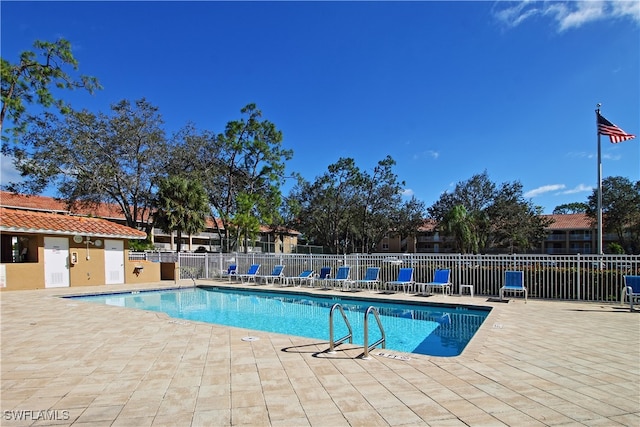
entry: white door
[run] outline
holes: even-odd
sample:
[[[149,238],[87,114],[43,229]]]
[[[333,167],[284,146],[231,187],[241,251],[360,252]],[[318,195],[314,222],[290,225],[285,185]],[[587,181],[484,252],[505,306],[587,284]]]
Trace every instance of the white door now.
[[[104,242],[105,264],[105,284],[124,284],[124,242],[121,240],[109,240],[105,239]]]
[[[45,288],[64,287],[70,287],[69,274],[69,242],[67,237],[44,237],[44,261],[45,283]]]

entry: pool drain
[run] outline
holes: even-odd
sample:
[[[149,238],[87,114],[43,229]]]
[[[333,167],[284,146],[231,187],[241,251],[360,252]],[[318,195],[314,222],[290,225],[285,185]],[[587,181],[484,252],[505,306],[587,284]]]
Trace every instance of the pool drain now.
[[[251,336],[247,336],[242,338],[242,341],[251,342],[259,340],[259,337]]]

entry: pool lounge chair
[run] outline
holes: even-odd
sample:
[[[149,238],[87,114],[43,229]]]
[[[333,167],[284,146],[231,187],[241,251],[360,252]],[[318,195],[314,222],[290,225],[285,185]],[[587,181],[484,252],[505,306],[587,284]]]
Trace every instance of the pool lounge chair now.
[[[318,284],[322,283],[322,289],[330,289],[327,285],[329,278],[330,280],[331,272],[331,267],[322,267],[319,274],[313,279],[312,284],[313,287],[316,287],[316,284]]]
[[[285,267],[284,265],[275,265],[273,269],[269,275],[259,275],[255,278],[262,280],[267,284],[271,283],[275,284],[276,279],[281,284],[284,276],[283,272]]]
[[[349,279],[350,273],[350,266],[342,266],[339,267],[335,278],[328,279],[328,283],[335,287],[341,287],[345,289],[346,284]]]
[[[234,278],[237,272],[237,265],[235,264],[231,264],[226,270],[222,270],[221,273],[221,277],[227,277],[230,282],[233,276]]]
[[[445,296],[448,294],[451,295],[452,289],[452,284],[450,279],[451,273],[451,269],[437,269],[434,273],[434,277],[432,282],[424,283],[420,283],[422,289],[421,290],[423,295],[426,295],[427,293],[432,294],[434,289],[442,289],[442,295]]]
[[[622,294],[623,303],[625,297],[628,298],[630,306],[630,311],[633,311],[634,300],[640,304],[640,276],[634,275],[624,275],[624,288]]]
[[[314,277],[314,270],[303,270],[298,276],[294,276],[284,277],[282,281],[283,286],[300,286],[304,283],[307,283],[308,286],[312,286],[312,281]]]
[[[236,276],[243,284],[245,278],[248,282],[252,281],[256,284],[256,278],[258,274],[260,268],[260,264],[252,264],[249,268],[246,274],[236,274]]]
[[[413,274],[414,268],[400,268],[397,278],[397,280],[393,281],[386,282],[385,286],[388,291],[392,288],[402,287],[405,293],[414,285]]]
[[[506,292],[520,293],[524,293],[525,303],[527,302],[527,289],[524,285],[524,276],[522,271],[505,271],[504,286],[500,290],[500,300],[503,300],[504,294]]]
[[[377,288],[379,284],[379,277],[380,267],[368,267],[366,271],[364,279],[349,281],[348,285],[354,284],[353,285],[356,289],[365,287],[369,290]]]

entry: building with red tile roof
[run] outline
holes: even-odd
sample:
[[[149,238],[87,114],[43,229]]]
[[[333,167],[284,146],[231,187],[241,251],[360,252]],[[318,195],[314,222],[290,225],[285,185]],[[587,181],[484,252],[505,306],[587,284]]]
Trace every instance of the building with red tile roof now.
[[[2,191],[0,198],[0,289],[5,290],[131,283],[160,281],[160,266],[152,263],[130,261],[128,255],[128,240],[146,239],[146,233],[111,220],[80,215],[66,208],[65,204],[52,198],[40,196],[17,196]]]
[[[49,197],[37,195],[23,195],[4,191],[0,191],[0,206],[16,210],[35,212],[45,212],[71,216],[97,217],[107,219],[113,223],[126,224],[126,219],[119,206],[114,204],[88,205],[79,204],[69,207],[64,201]],[[267,226],[260,226],[259,247],[249,249],[254,251],[258,250],[264,252],[289,253],[295,251],[299,232],[282,227],[274,229]],[[221,219],[207,218],[205,230],[196,235],[182,235],[182,249],[189,251],[203,249],[216,252],[221,250],[221,240],[219,232],[225,230]],[[177,245],[177,235],[169,234],[158,228],[153,228],[149,237],[155,248],[159,250],[174,251]],[[140,224],[139,228],[143,229],[145,224]]]
[[[541,246],[531,252],[545,254],[569,254],[576,253],[591,254],[596,250],[596,227],[585,214],[564,214],[562,215],[543,215],[553,220],[552,224],[548,227],[548,234]],[[96,208],[78,207],[68,208],[64,202],[50,197],[17,195],[6,192],[0,192],[0,205],[13,208],[65,214],[70,215],[89,215],[98,216],[124,224],[124,216],[117,205],[102,205]],[[431,219],[425,219],[415,236],[404,237],[401,242],[399,237],[391,233],[381,241],[378,247],[378,252],[391,252],[445,253],[453,251],[451,242],[437,228],[437,222]],[[294,230],[283,228],[273,229],[266,226],[260,226],[260,250],[266,252],[288,253],[296,250],[299,233]],[[183,236],[183,247],[187,250],[205,249],[211,251],[220,251],[220,237],[217,230],[223,230],[222,223],[217,219],[217,228],[213,218],[209,218],[205,230],[198,235],[190,236]],[[152,230],[151,238],[157,249],[174,251],[177,237],[166,233],[157,228]],[[615,236],[604,235],[605,244],[609,241],[615,241]]]
[[[547,254],[591,254],[596,252],[597,228],[586,214],[578,213],[577,214],[543,215],[553,221],[547,229],[547,236],[540,246],[531,251],[532,253]],[[378,246],[378,251],[391,253],[406,252],[429,253],[453,253],[453,243],[442,233],[437,229],[437,222],[432,219],[426,219],[415,236],[405,236],[401,241],[399,236],[389,233]],[[604,245],[609,242],[616,241],[616,237],[604,235]]]

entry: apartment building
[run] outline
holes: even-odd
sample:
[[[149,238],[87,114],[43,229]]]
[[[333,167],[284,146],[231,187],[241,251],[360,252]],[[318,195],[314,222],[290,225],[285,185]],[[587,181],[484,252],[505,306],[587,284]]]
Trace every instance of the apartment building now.
[[[585,214],[564,214],[560,215],[543,215],[554,221],[547,229],[548,234],[539,247],[532,249],[529,253],[552,254],[594,254],[597,250],[597,228]],[[378,252],[401,253],[451,253],[455,252],[451,239],[438,230],[436,222],[432,220],[425,220],[415,236],[401,238],[391,233],[382,240],[378,246]],[[616,235],[607,234],[603,236],[603,246],[606,247],[609,243],[617,241]]]
[[[597,250],[597,228],[585,214],[564,214],[562,215],[543,215],[554,220],[547,230],[548,234],[539,247],[529,251],[530,253],[551,254],[594,254]],[[398,253],[455,253],[452,241],[437,228],[437,223],[431,219],[426,219],[414,236],[399,236],[391,232],[377,245],[377,252]],[[0,191],[0,205],[6,207],[62,214],[98,217],[124,225],[126,221],[118,206],[105,204],[89,210],[85,208],[68,209],[63,202],[50,197],[17,195],[9,192]],[[287,253],[299,252],[298,239],[301,233],[290,229],[261,226],[259,235],[256,241],[247,243],[246,252]],[[185,251],[203,251],[218,252],[225,246],[217,229],[223,230],[222,224],[209,217],[205,230],[195,235],[182,236],[181,249]],[[157,228],[151,230],[151,240],[157,250],[175,251],[177,246],[177,237],[175,233],[169,234]],[[603,238],[603,247],[617,240],[616,236],[605,234]],[[246,247],[242,244],[238,251],[244,252]]]

